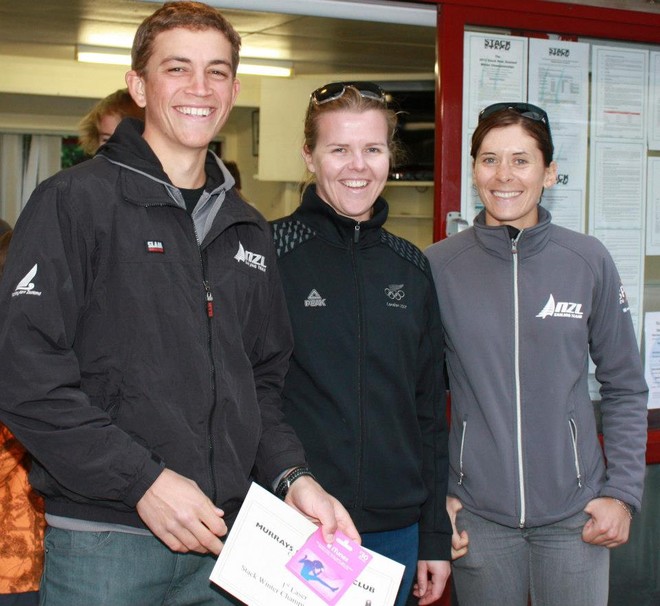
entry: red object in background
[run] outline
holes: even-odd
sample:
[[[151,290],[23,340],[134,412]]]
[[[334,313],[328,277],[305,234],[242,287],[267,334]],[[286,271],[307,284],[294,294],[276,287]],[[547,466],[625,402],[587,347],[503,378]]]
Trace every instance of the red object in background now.
[[[448,211],[460,211],[461,191],[462,134],[464,42],[464,31],[481,26],[507,28],[518,35],[530,37],[543,37],[547,34],[557,35],[563,40],[577,40],[581,37],[604,38],[634,42],[658,43],[660,16],[647,13],[588,6],[530,0],[500,0],[495,8],[491,0],[417,0],[427,4],[436,4],[438,8],[437,46],[436,141],[434,228],[433,241],[446,237],[446,218]],[[649,427],[646,458],[648,464],[660,464],[660,410],[651,410],[649,414]],[[451,606],[449,582],[442,598],[432,606]]]
[[[463,82],[464,48],[464,31],[481,27],[500,27],[530,37],[542,37],[547,34],[557,35],[562,39],[599,38],[657,44],[660,27],[660,15],[641,12],[609,9],[598,7],[531,0],[500,0],[495,7],[491,0],[417,0],[438,6],[437,37],[437,69],[435,163],[434,242],[446,237],[446,216],[449,211],[460,211],[461,197]],[[647,464],[660,464],[660,410],[650,410],[647,449]]]
[[[439,601],[438,601],[432,606],[450,606],[451,602],[451,589],[450,585],[451,581],[449,578],[447,585],[443,594]]]
[[[649,426],[647,446],[646,459],[647,465],[652,464],[660,464],[660,409],[649,411]]]

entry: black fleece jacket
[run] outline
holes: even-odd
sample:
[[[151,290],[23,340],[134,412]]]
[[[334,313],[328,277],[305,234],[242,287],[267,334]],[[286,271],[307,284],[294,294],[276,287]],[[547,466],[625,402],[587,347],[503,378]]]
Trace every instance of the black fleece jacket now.
[[[301,206],[290,216],[272,223],[281,273],[294,332],[295,347],[283,394],[286,418],[301,438],[311,465],[321,484],[344,504],[361,532],[392,530],[420,521],[420,559],[450,559],[451,527],[444,507],[447,484],[447,434],[442,337],[435,289],[426,258],[414,245],[383,230],[388,205],[381,197],[376,201],[373,219],[360,223],[338,214],[320,199],[312,185],[306,191]]]

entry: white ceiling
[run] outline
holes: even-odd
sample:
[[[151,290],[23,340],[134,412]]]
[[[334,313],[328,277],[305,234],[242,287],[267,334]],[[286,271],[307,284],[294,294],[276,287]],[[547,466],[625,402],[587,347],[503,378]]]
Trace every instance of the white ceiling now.
[[[242,35],[245,56],[268,51],[283,59],[294,61],[294,74],[389,73],[406,74],[433,73],[435,58],[435,28],[429,27],[344,19],[231,9],[220,9]],[[57,59],[74,62],[76,43],[129,47],[138,24],[156,8],[152,1],[128,0],[0,0],[0,55]],[[556,0],[577,4],[593,5],[630,10],[660,13],[660,5],[650,0]],[[70,100],[51,97],[30,100],[31,105],[43,103],[45,113],[58,112],[58,103],[71,109]],[[12,107],[23,103],[22,94],[0,94],[0,111],[14,111]],[[255,2],[250,0],[250,6],[276,5],[280,0],[266,0]],[[307,6],[318,0],[299,0],[300,6]],[[377,17],[378,5],[367,8]],[[215,5],[221,6],[224,0],[212,0]],[[283,5],[292,5],[292,0],[287,0]],[[405,2],[394,2],[399,5],[405,6]],[[90,103],[83,100],[84,108]],[[368,3],[376,0],[360,0]]]
[[[242,35],[244,48],[272,51],[280,58],[295,61],[295,74],[342,72],[417,72],[432,69],[435,57],[435,37],[433,28],[427,27],[226,9],[221,11]],[[156,8],[155,3],[132,0],[0,0],[0,54],[35,56],[74,60],[76,43],[130,47],[133,35],[139,23]]]
[[[281,58],[294,61],[296,74],[356,72],[425,72],[432,68],[435,57],[435,35],[432,27],[396,24],[229,9],[221,9],[243,37],[243,44],[246,49],[270,50]],[[130,47],[135,28],[157,6],[153,2],[136,0],[0,0],[0,54],[57,58],[74,60],[75,43]],[[651,0],[562,0],[572,3],[660,13],[660,5]],[[250,2],[250,6],[277,5],[277,1]],[[367,9],[377,19],[379,8],[374,6]],[[298,0],[302,8],[311,5],[305,0]],[[215,5],[222,6],[222,0],[214,0]]]

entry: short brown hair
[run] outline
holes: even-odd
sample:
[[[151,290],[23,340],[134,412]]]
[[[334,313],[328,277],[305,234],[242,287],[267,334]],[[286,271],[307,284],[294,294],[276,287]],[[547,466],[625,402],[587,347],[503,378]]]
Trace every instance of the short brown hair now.
[[[144,109],[139,107],[134,101],[126,88],[115,91],[97,103],[81,120],[79,124],[79,143],[84,152],[89,155],[93,155],[99,147],[100,134],[99,129],[100,122],[103,117],[109,115],[115,115],[122,119],[125,117],[133,117],[144,120]]]
[[[142,22],[136,33],[131,51],[132,69],[139,75],[144,75],[148,61],[153,53],[153,47],[156,36],[163,32],[178,28],[194,30],[216,29],[225,36],[232,46],[232,70],[235,78],[238,66],[241,41],[240,36],[229,22],[219,11],[201,2],[181,1],[179,2],[167,2]]]
[[[470,155],[475,160],[481,146],[486,135],[493,129],[514,125],[520,125],[527,134],[536,140],[539,149],[542,153],[546,167],[550,166],[553,160],[554,148],[550,131],[548,126],[539,121],[533,120],[524,116],[514,109],[503,109],[492,114],[480,120],[472,136]]]

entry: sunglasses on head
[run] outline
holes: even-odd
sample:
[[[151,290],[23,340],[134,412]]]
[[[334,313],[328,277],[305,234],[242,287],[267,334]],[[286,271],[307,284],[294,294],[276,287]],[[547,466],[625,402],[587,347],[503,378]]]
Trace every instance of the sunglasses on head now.
[[[521,115],[534,121],[543,123],[549,131],[549,122],[547,114],[544,110],[539,107],[532,104],[519,102],[503,102],[493,104],[481,110],[479,117],[479,122],[491,115],[500,111],[509,110],[515,111]]]
[[[310,102],[316,105],[321,105],[335,100],[341,98],[349,87],[354,89],[364,98],[373,99],[386,105],[386,94],[378,85],[372,82],[356,82],[335,82],[327,84],[313,91],[310,96]]]

